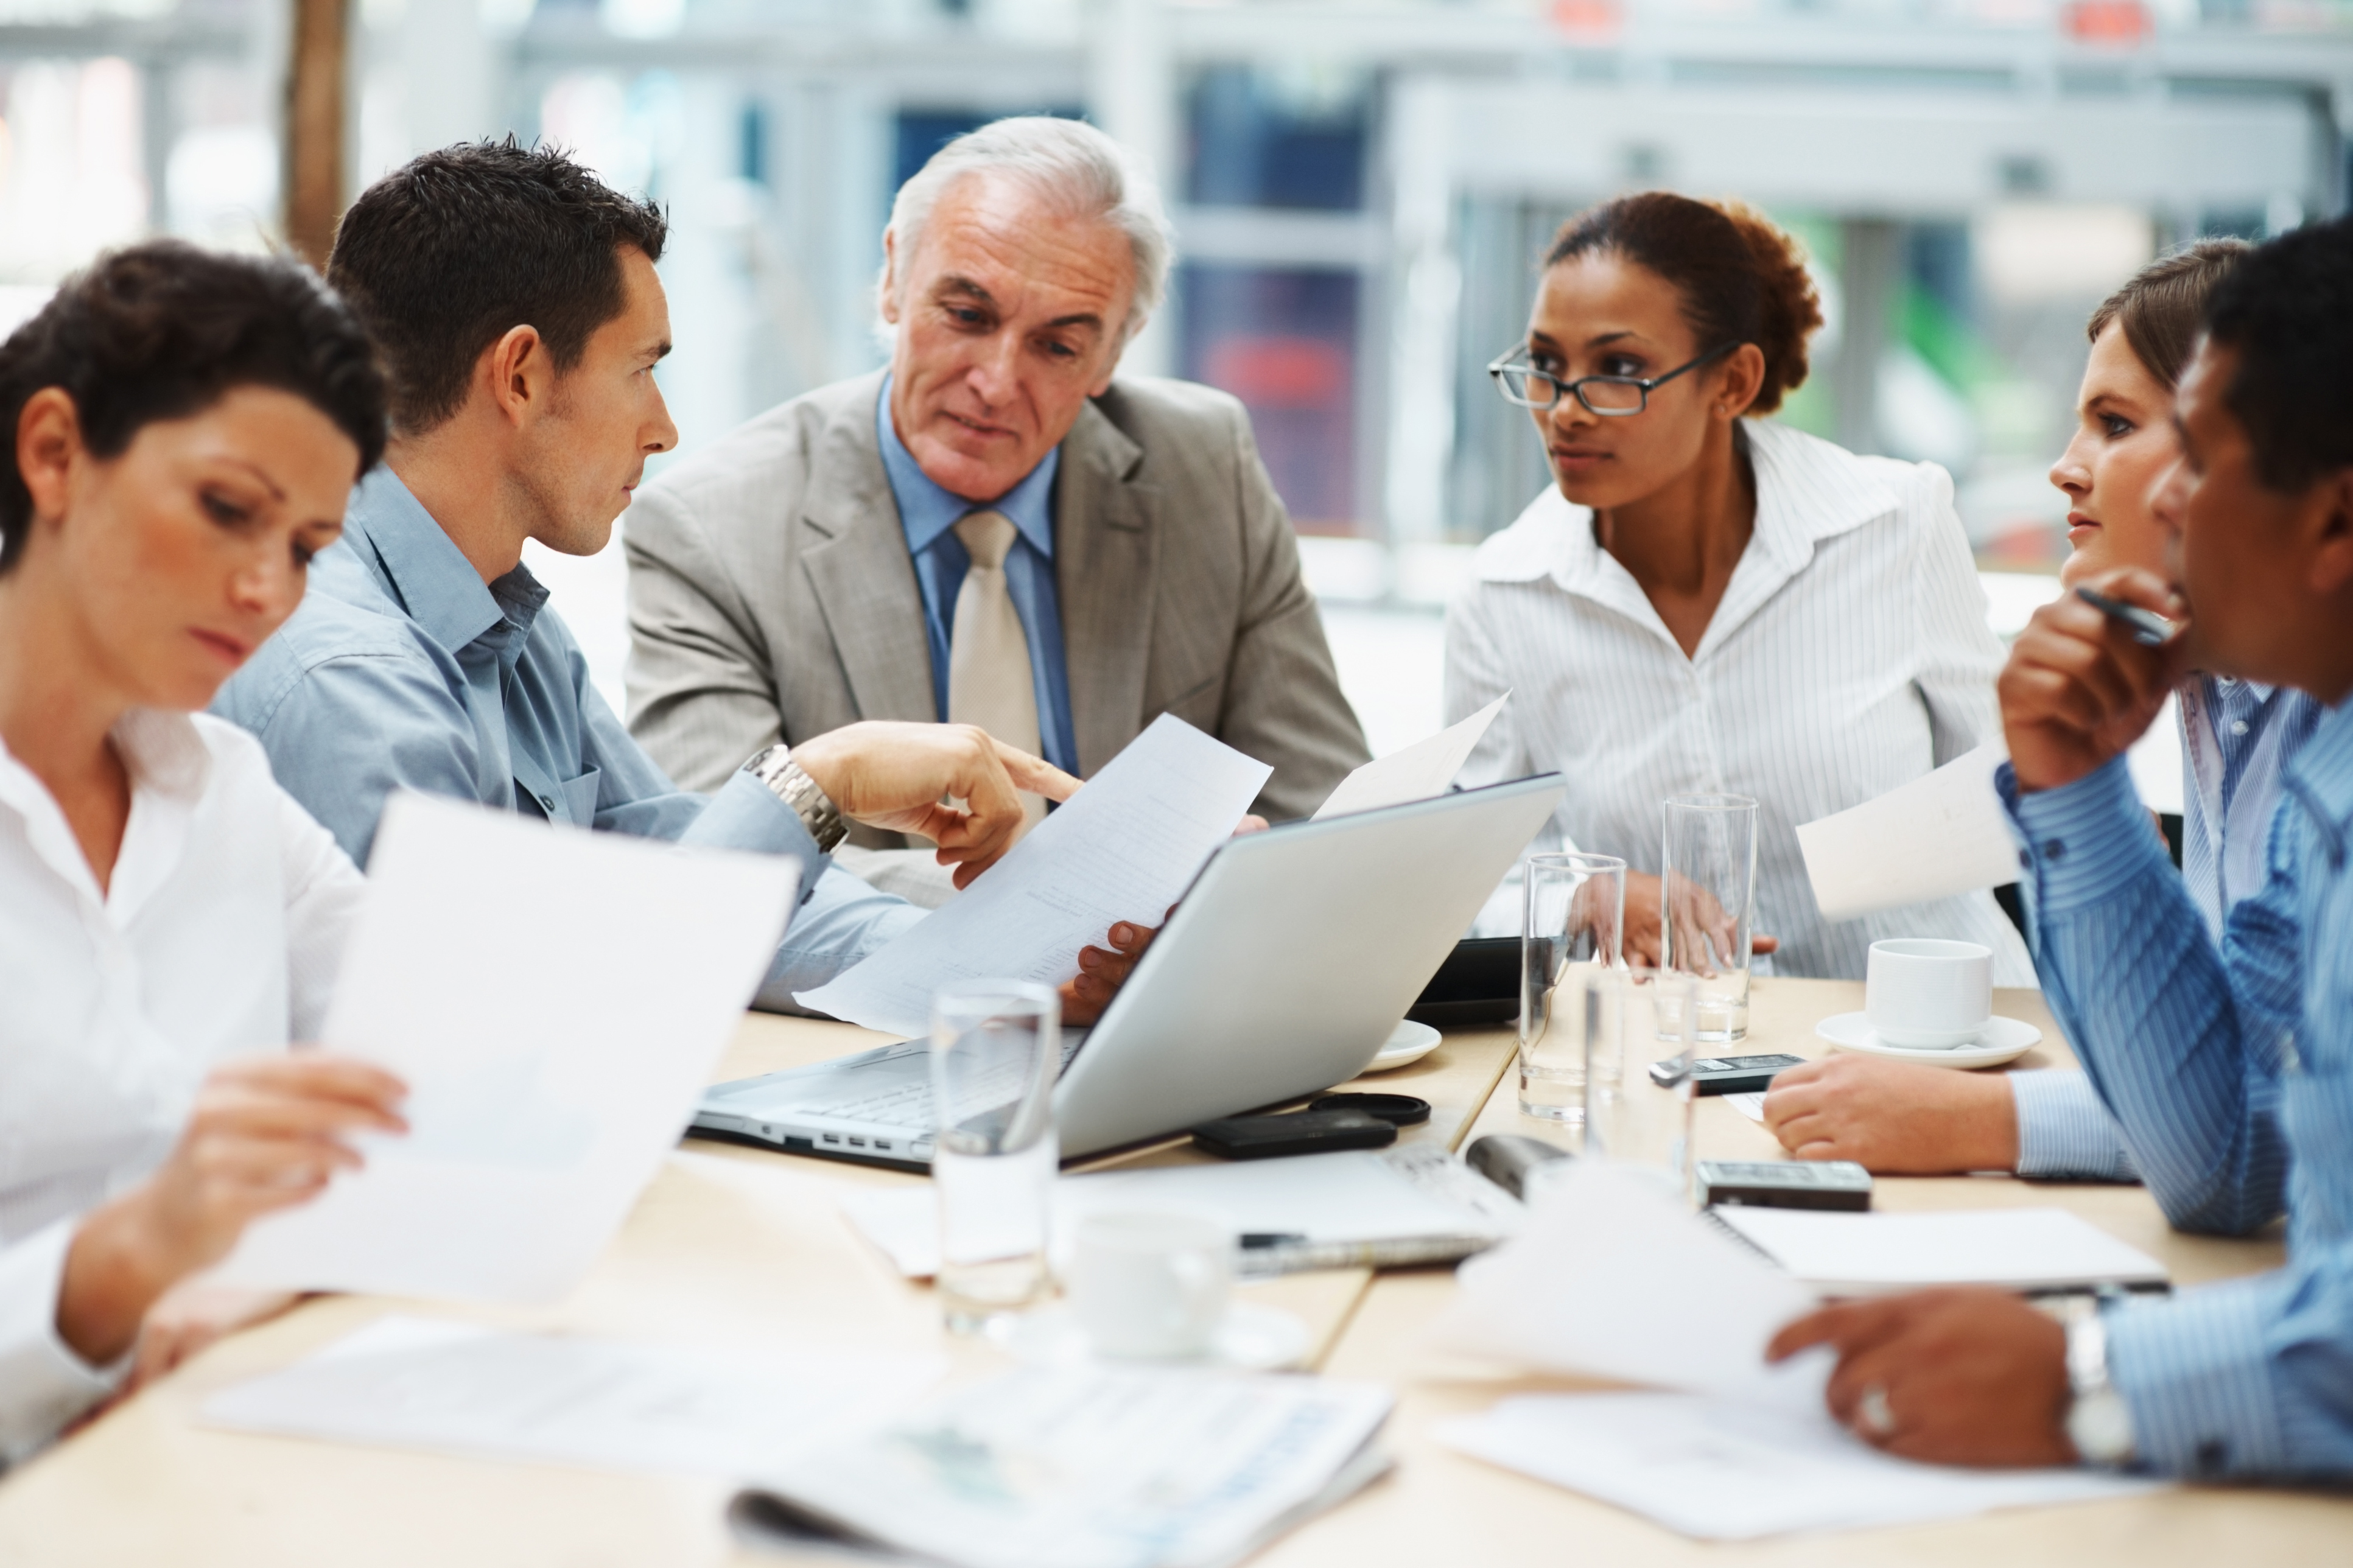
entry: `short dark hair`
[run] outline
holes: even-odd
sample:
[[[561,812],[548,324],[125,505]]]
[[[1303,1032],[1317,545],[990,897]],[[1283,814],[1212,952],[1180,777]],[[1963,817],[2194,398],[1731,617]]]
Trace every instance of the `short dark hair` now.
[[[2330,470],[2353,465],[2353,216],[2292,230],[2252,250],[2215,290],[2207,307],[2206,328],[2211,340],[2236,352],[2239,363],[2223,401],[2247,431],[2260,480],[2274,490],[2296,491]]]
[[[2195,348],[2205,307],[2214,289],[2253,247],[2242,239],[2223,237],[2201,240],[2151,261],[2101,303],[2087,321],[2087,338],[2095,342],[2111,323],[2120,324],[2127,345],[2149,374],[2168,389],[2177,386]]]
[[[519,324],[535,327],[560,372],[578,363],[594,331],[621,313],[627,299],[619,249],[627,245],[659,261],[667,236],[666,216],[652,203],[615,193],[557,147],[521,145],[512,134],[503,140],[463,143],[422,154],[365,189],[342,218],[329,262],[328,278],[358,310],[383,348],[393,379],[393,425],[404,434],[420,434],[448,419],[462,405],[472,369],[483,351]]]
[[[177,240],[155,240],[111,253],[63,282],[48,302],[0,344],[0,426],[7,433],[8,460],[0,469],[0,574],[14,567],[31,531],[32,499],[15,458],[16,433],[26,405],[40,390],[58,387],[73,400],[84,446],[101,460],[121,456],[144,425],[193,416],[241,385],[267,386],[297,395],[326,416],[359,448],[362,475],[380,458],[385,440],[385,384],[369,339],[352,311],[305,267],[290,259],[211,252]]]
[[[1649,192],[1619,197],[1582,212],[1559,230],[1546,258],[1546,269],[1587,252],[1612,252],[1659,275],[1674,287],[1703,353],[1725,343],[1755,343],[1767,362],[1763,381],[1746,413],[1772,414],[1809,374],[1807,338],[1823,323],[1819,300],[1798,242],[1757,210],[1736,200],[1705,202],[1667,192]]]

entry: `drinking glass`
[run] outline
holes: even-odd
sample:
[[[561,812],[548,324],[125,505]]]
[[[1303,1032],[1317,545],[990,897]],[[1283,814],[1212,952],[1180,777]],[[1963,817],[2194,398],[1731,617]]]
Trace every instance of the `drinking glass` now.
[[[1588,971],[1610,969],[1620,963],[1626,863],[1607,856],[1567,853],[1533,856],[1525,862],[1523,881],[1523,967],[1519,1031],[1519,1102],[1522,1114],[1575,1124],[1583,1120],[1588,1067],[1587,1043],[1576,1013],[1561,1014],[1561,1005],[1579,995],[1576,982]],[[1614,1077],[1614,1058],[1599,1065]]]
[[[944,988],[934,996],[930,1057],[934,1115],[933,1176],[938,1202],[941,1261],[935,1283],[950,1331],[973,1333],[1038,1301],[1048,1290],[1050,1199],[1060,1155],[1050,1098],[1060,1058],[1060,1000],[1053,989],[1028,982],[981,980]]]
[[[1653,1172],[1689,1201],[1695,1166],[1694,1063],[1697,1051],[1688,1026],[1694,1016],[1695,978],[1679,972],[1633,968],[1592,972],[1584,977],[1582,1005],[1589,1050],[1622,1058],[1622,1073],[1614,1084],[1588,1073],[1584,1140],[1585,1154]]]
[[[1707,1043],[1744,1039],[1747,1029],[1758,805],[1754,798],[1730,794],[1670,796],[1663,805],[1661,967],[1692,974],[1697,985],[1693,1038]]]

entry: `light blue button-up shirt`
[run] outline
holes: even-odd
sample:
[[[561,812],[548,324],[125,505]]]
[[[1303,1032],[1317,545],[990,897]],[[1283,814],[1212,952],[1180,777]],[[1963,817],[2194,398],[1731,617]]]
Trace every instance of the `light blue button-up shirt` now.
[[[1018,537],[1005,562],[1008,594],[1024,627],[1031,661],[1044,758],[1074,775],[1079,770],[1071,716],[1067,669],[1053,561],[1052,494],[1060,452],[1055,447],[1012,489],[994,502],[977,504],[951,493],[926,476],[896,433],[889,410],[892,380],[886,376],[878,400],[876,417],[880,450],[917,574],[924,614],[938,719],[948,721],[950,654],[955,601],[970,564],[970,554],[954,531],[955,523],[972,511],[993,509],[1013,522]]]
[[[2282,779],[2283,800],[2270,830],[2263,889],[2232,907],[2220,948],[2148,825],[2122,759],[2066,787],[2023,795],[2008,763],[1997,776],[2020,841],[2035,959],[2051,1005],[2137,1154],[2147,1186],[2178,1227],[2242,1235],[2286,1212],[2290,1260],[2274,1273],[2186,1290],[2171,1301],[2130,1304],[2110,1313],[2110,1372],[2131,1413],[2142,1462],[2163,1472],[2221,1478],[2353,1475],[2353,700],[2326,711]]]
[[[280,783],[364,865],[387,795],[406,787],[600,830],[799,858],[807,894],[760,993],[760,1005],[788,1008],[792,990],[818,986],[913,924],[923,912],[831,867],[794,814],[754,779],[740,773],[712,797],[680,791],[628,734],[591,681],[585,658],[537,579],[521,565],[489,585],[396,476],[381,467],[354,490],[341,542],[316,558],[302,606],[217,695],[213,710],[259,737]]]

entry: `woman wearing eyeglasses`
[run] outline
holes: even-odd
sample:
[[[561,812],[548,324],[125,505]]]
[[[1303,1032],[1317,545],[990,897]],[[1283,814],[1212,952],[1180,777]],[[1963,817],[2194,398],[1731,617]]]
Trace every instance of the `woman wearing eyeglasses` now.
[[[1765,419],[1807,375],[1807,339],[1822,319],[1797,244],[1751,208],[1648,192],[1592,207],[1562,228],[1546,257],[1525,342],[1491,367],[1504,396],[1535,417],[1556,485],[1484,545],[1448,617],[1446,700],[1450,720],[1514,694],[1463,773],[1469,783],[1559,770],[1570,793],[1536,848],[1574,846],[1629,860],[1626,943],[1637,954],[1656,954],[1662,802],[1674,794],[1728,792],[1760,803],[1755,928],[1778,938],[1773,963],[1781,973],[1861,978],[1871,942],[1897,934],[1966,938],[1994,949],[1996,984],[2033,984],[2024,946],[1989,893],[1980,892],[1831,925],[1820,919],[1793,829],[1878,796],[2000,733],[1993,682],[2002,659],[1943,469],[1862,456]]]

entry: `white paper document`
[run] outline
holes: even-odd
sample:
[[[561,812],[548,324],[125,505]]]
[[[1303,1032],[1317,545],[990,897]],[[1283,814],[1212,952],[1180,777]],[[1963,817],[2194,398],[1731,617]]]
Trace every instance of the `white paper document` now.
[[[811,1449],[881,1423],[911,1405],[946,1368],[939,1358],[734,1353],[596,1339],[495,1331],[474,1325],[396,1316],[384,1319],[292,1367],[226,1388],[205,1401],[201,1418],[210,1426],[271,1435],[417,1448],[471,1457],[739,1478],[787,1465]]]
[[[1379,1385],[1200,1371],[1029,1368],[943,1394],[865,1440],[832,1446],[758,1487],[845,1530],[931,1561],[977,1568],[1209,1568],[1234,1562],[1293,1522],[1343,1497],[1387,1467],[1368,1447],[1388,1413],[1391,1396]],[[739,1503],[735,1518],[756,1526],[758,1511]]]
[[[1798,1279],[1828,1295],[1855,1296],[1883,1294],[1941,1285],[1979,1284],[2021,1290],[2163,1283],[2168,1275],[2159,1262],[2064,1209],[2037,1208],[1949,1212],[1854,1213],[1732,1206],[1715,1210],[1717,1216],[1780,1263]]]
[[[1752,1121],[1762,1123],[1765,1118],[1764,1103],[1766,1099],[1766,1091],[1726,1093],[1720,1098],[1727,1106]]]
[[[1001,860],[943,909],[824,986],[795,994],[805,1006],[880,1031],[916,1038],[928,1033],[932,994],[945,984],[982,978],[1029,980],[1057,986],[1075,974],[1080,949],[1103,942],[1111,924],[1126,920],[1156,927],[1211,854],[1232,834],[1272,770],[1165,713]]]
[[[1067,1258],[1077,1223],[1087,1215],[1124,1210],[1172,1210],[1204,1215],[1233,1233],[1297,1236],[1314,1243],[1356,1243],[1420,1237],[1500,1235],[1519,1220],[1518,1206],[1494,1188],[1499,1203],[1482,1209],[1451,1198],[1446,1185],[1418,1179],[1401,1161],[1420,1150],[1355,1151],[1213,1165],[1169,1167],[1061,1177],[1053,1189],[1054,1251]],[[860,1233],[911,1279],[935,1274],[939,1260],[936,1198],[929,1187],[845,1188],[839,1205]]]
[[[2015,881],[2019,873],[2017,848],[1993,783],[1993,774],[2007,753],[1999,742],[1976,749],[1922,777],[1862,805],[1799,826],[1796,831],[1818,904],[1825,921],[1837,922],[1903,906],[1939,900]]]
[[[341,1174],[316,1202],[258,1220],[218,1274],[233,1285],[522,1302],[554,1299],[592,1264],[681,1133],[774,952],[797,894],[799,865],[787,858],[712,852],[535,823],[473,805],[402,794],[389,804],[372,854],[370,885],[328,1014],[323,1046],[381,1065],[406,1081],[408,1135],[361,1139],[366,1169]]]
[[[1810,1291],[1689,1210],[1670,1185],[1606,1162],[1581,1160],[1540,1188],[1515,1238],[1461,1265],[1454,1299],[1429,1331],[1428,1347],[1448,1354],[1677,1389],[1709,1391],[1743,1386],[1759,1376],[1765,1346],[1779,1327],[1814,1306]]]
[[[2157,1489],[2161,1483],[2085,1469],[1976,1470],[1920,1464],[1882,1454],[1837,1426],[1817,1398],[1804,1405],[1685,1394],[1638,1393],[1525,1396],[1505,1400],[1485,1414],[1439,1426],[1438,1439],[1461,1452],[1630,1510],[1692,1537],[1723,1541],[1959,1518],[1998,1509],[2134,1496]]]
[[[1371,810],[1430,798],[1444,793],[1510,697],[1508,691],[1489,705],[1443,731],[1357,768],[1343,780],[1314,815],[1314,819]]]

